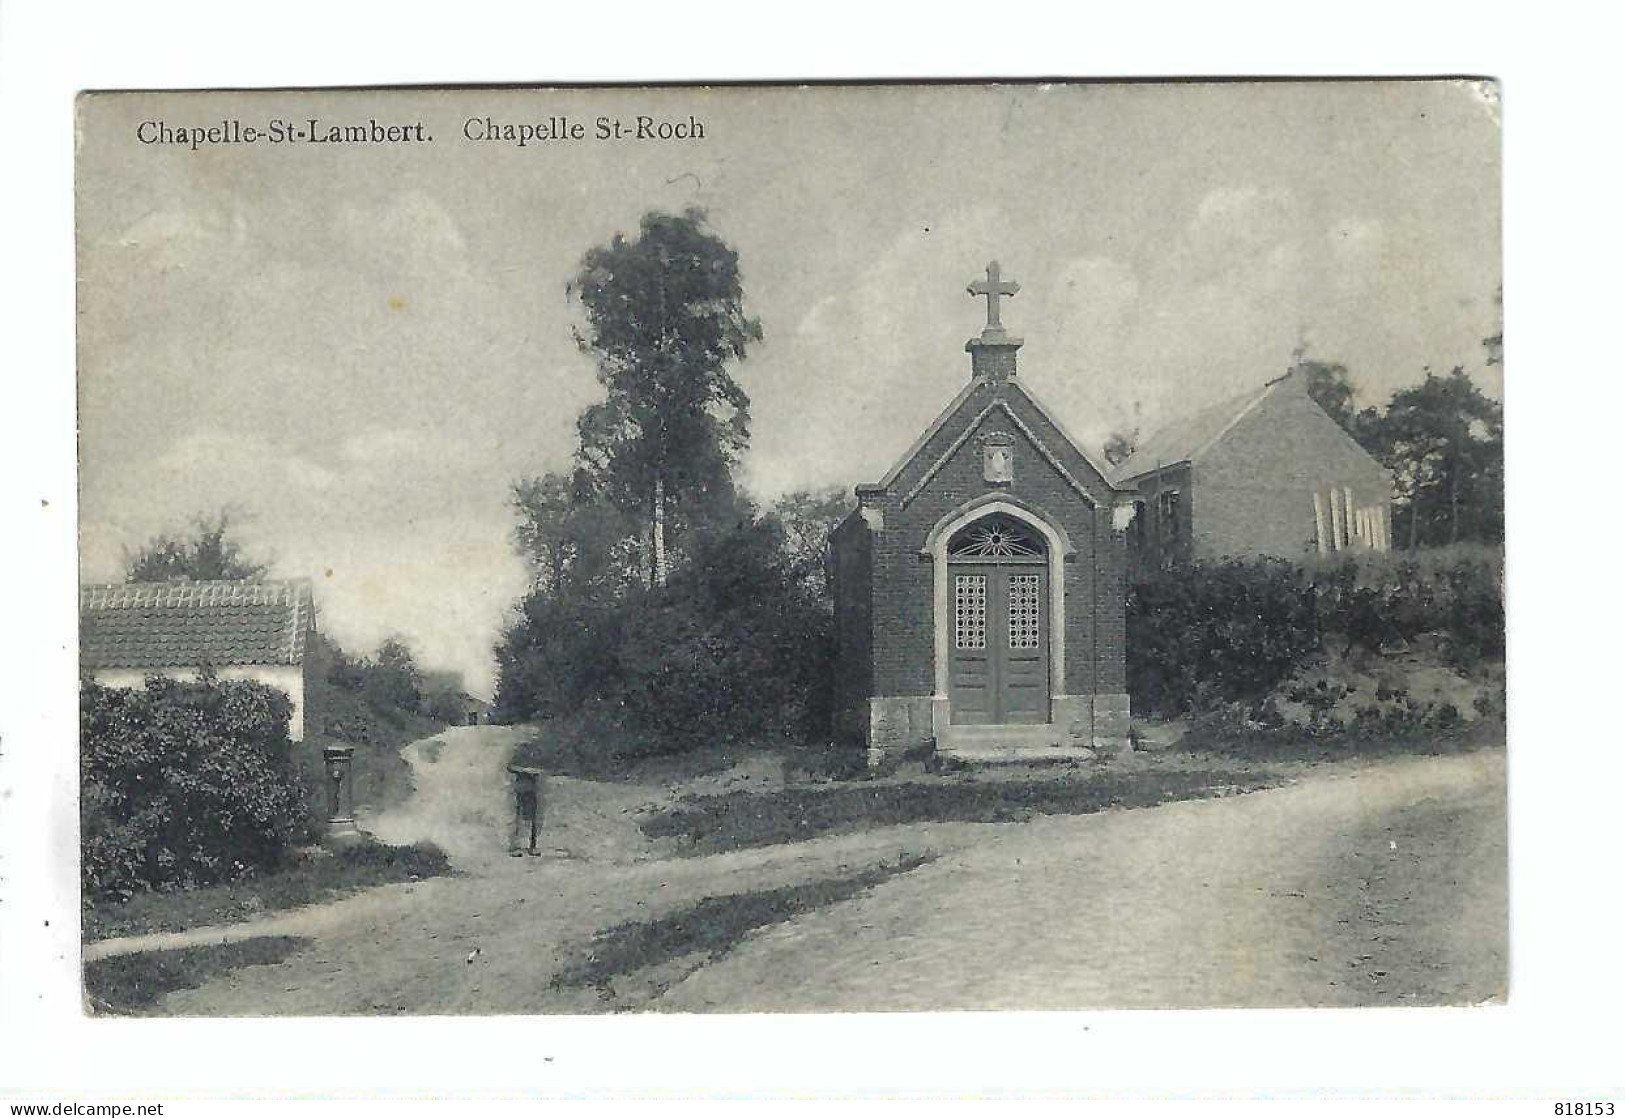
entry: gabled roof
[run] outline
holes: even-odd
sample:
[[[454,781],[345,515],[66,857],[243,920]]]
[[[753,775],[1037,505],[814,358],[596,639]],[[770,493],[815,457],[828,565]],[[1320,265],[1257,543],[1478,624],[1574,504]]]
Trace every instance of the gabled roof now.
[[[878,483],[858,486],[859,492],[889,489],[908,467],[960,412],[968,399],[985,382],[972,378],[916,441],[898,458]],[[1026,385],[1013,378],[1003,383],[1027,401],[1035,410],[1109,487],[1115,487],[1109,468],[1095,459],[1070,433],[1059,420]],[[996,400],[970,421],[965,433],[967,437],[993,409],[1002,408],[1020,425],[1019,419],[1002,400]],[[1080,486],[1059,463],[1053,463],[1074,486]],[[916,489],[925,483],[941,464],[940,461],[929,470]],[[1038,438],[1027,431],[1023,430],[1041,450],[1047,450]]]
[[[1289,373],[1246,392],[1219,402],[1157,430],[1132,455],[1117,466],[1111,475],[1114,484],[1122,484],[1163,467],[1195,462],[1238,422],[1288,381]]]
[[[80,663],[83,668],[159,669],[249,665],[297,665],[304,659],[307,633],[314,628],[314,608],[308,580],[251,582],[215,581],[84,586],[80,598]]]

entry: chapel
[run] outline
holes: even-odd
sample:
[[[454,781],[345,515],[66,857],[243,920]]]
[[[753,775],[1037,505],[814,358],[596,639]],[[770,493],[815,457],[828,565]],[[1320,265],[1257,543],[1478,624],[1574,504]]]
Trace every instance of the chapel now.
[[[837,648],[835,735],[839,741],[865,747],[871,768],[910,755],[973,762],[1079,757],[1127,748],[1130,710],[1125,679],[1126,543],[1136,491],[1117,487],[1017,376],[1017,353],[1023,343],[1001,323],[1001,301],[1020,291],[993,262],[968,293],[987,300],[986,327],[965,345],[972,367],[964,388],[878,482],[856,486],[857,506],[830,534]]]

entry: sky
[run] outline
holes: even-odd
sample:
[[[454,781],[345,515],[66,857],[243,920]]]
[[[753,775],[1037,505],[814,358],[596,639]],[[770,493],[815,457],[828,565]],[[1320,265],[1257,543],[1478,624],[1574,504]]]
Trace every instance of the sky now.
[[[425,666],[459,668],[476,693],[493,686],[492,646],[528,580],[512,542],[511,483],[568,464],[578,412],[601,396],[566,287],[584,253],[654,209],[706,208],[713,230],[739,252],[747,312],[760,317],[764,339],[733,372],[752,400],[752,437],[742,481],[764,501],[794,489],[876,481],[963,385],[984,309],[964,291],[994,257],[1022,292],[1003,306],[1005,326],[1024,338],[1019,375],[1093,453],[1113,430],[1154,427],[1286,371],[1296,347],[1348,366],[1363,405],[1460,364],[1499,398],[1501,369],[1485,367],[1481,340],[1500,328],[1500,126],[1494,86],[1462,82],[289,92],[86,96],[78,108],[80,571],[84,581],[119,580],[124,552],[202,512],[232,508],[241,540],[277,574],[315,582],[322,628],[355,652],[402,635]],[[332,123],[421,122],[432,143],[167,146],[136,139],[144,120],[188,127],[316,118]],[[586,139],[517,145],[464,138],[467,120],[537,124],[559,115],[586,126]],[[595,120],[639,116],[702,124],[703,140],[593,140]]]

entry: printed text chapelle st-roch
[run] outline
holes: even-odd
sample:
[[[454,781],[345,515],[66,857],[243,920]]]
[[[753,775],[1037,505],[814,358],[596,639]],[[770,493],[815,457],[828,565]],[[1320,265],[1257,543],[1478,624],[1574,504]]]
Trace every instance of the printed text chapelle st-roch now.
[[[205,123],[176,123],[161,119],[144,119],[136,125],[136,140],[143,145],[183,146],[195,151],[203,147],[227,145],[340,144],[413,144],[434,142],[435,132],[422,120],[388,122],[369,117],[366,121],[336,122],[313,116],[297,120],[274,117],[257,122],[228,117]],[[638,113],[630,116],[600,115],[590,119],[557,114],[518,122],[486,116],[470,116],[461,122],[457,137],[464,142],[505,144],[520,147],[591,141],[689,141],[706,139],[706,123],[697,116],[662,117]]]

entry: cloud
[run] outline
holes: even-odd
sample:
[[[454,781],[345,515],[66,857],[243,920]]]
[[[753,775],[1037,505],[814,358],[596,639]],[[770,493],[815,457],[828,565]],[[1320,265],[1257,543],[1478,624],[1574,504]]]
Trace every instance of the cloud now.
[[[1281,243],[1303,235],[1303,215],[1295,194],[1286,187],[1216,187],[1201,198],[1176,250],[1182,265],[1200,279],[1230,271],[1256,257],[1265,255]]]
[[[374,427],[349,437],[343,444],[341,452],[343,458],[352,463],[370,466],[392,466],[423,458],[421,442],[405,429],[391,429]]]
[[[194,267],[225,253],[240,252],[248,244],[250,231],[247,216],[235,206],[229,211],[214,207],[193,210],[155,210],[147,213],[104,242],[116,250],[136,255],[135,268],[166,272]]]
[[[1191,225],[1193,230],[1216,224],[1232,224],[1242,221],[1254,220],[1254,215],[1265,214],[1289,204],[1291,199],[1291,191],[1283,187],[1263,188],[1256,186],[1225,186],[1209,190],[1198,203]]]
[[[1059,329],[1064,332],[1080,331],[1092,334],[1120,327],[1139,300],[1141,285],[1133,269],[1118,260],[1102,256],[1087,256],[1071,260],[1061,269],[1053,286],[1054,294],[1047,300]]]
[[[795,329],[796,335],[817,335],[827,329],[830,308],[836,303],[835,295],[826,295],[815,302],[802,317]]]
[[[331,222],[334,243],[351,266],[364,266],[390,282],[404,286],[421,277],[432,276],[440,282],[456,282],[466,276],[467,240],[449,210],[418,189],[396,193],[380,204],[339,203]]]
[[[345,532],[333,525],[313,525],[311,531],[284,544],[278,557],[279,570],[310,575],[315,581],[320,627],[352,651],[368,651],[389,635],[404,635],[421,666],[461,668],[471,688],[489,693],[495,674],[492,647],[512,605],[528,585],[528,571],[511,546],[507,521],[453,509],[441,516],[404,522],[361,535]]]
[[[121,579],[123,554],[161,532],[185,531],[193,514],[230,509],[234,534],[252,557],[270,560],[274,576],[313,578],[325,628],[351,649],[364,651],[392,632],[406,635],[425,664],[463,668],[472,686],[489,689],[493,676],[491,646],[510,605],[526,588],[526,569],[510,545],[512,520],[501,478],[457,479],[446,469],[452,435],[427,441],[404,429],[378,427],[359,432],[325,462],[294,452],[288,445],[263,436],[210,428],[189,432],[159,453],[85,489],[80,538],[83,577],[93,582]]]
[[[291,489],[320,494],[332,489],[340,479],[334,471],[275,445],[261,436],[204,429],[179,439],[157,462],[158,469],[164,473],[187,477],[208,476],[234,490],[252,487],[263,491],[284,492]]]

